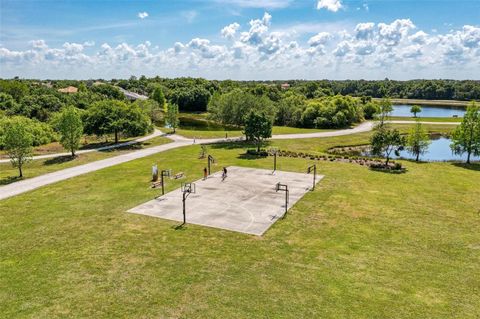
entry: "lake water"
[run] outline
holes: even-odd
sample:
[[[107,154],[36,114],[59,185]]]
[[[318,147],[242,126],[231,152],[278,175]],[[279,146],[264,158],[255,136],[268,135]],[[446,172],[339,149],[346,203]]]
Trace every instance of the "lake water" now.
[[[420,156],[420,160],[425,161],[466,161],[468,155],[464,154],[463,156],[454,155],[450,148],[451,140],[444,137],[440,137],[440,138],[432,140],[427,153]],[[405,150],[400,152],[400,157],[407,159],[414,159],[416,158]],[[480,157],[475,157],[472,155],[470,159],[476,161],[480,160]]]
[[[422,106],[422,112],[417,114],[418,117],[440,117],[451,118],[455,115],[462,118],[466,111],[464,108],[458,108],[446,106]],[[393,111],[390,116],[412,117],[414,115],[410,111],[412,105],[393,105]]]

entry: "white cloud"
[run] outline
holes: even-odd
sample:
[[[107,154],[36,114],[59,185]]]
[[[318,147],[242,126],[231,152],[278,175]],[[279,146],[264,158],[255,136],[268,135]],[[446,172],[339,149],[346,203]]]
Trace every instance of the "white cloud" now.
[[[225,38],[229,39],[233,39],[236,33],[236,32],[240,27],[240,25],[236,22],[224,27],[221,31],[221,35]]]
[[[389,46],[394,46],[398,44],[402,38],[406,36],[409,31],[415,28],[415,26],[410,19],[398,19],[393,22],[389,24],[381,23],[378,24],[379,34],[384,43]]]
[[[332,12],[336,12],[343,7],[343,6],[340,0],[318,0],[317,7],[318,10],[323,9],[325,9]]]
[[[321,32],[312,37],[308,40],[308,44],[312,47],[316,47],[317,46],[326,44],[329,40],[333,38],[333,37],[330,33],[326,32]]]
[[[137,16],[141,19],[144,19],[148,17],[150,15],[146,12],[139,12]]]
[[[355,35],[357,39],[368,39],[372,37],[374,31],[375,25],[374,23],[370,22],[366,23],[359,23],[355,28]]]

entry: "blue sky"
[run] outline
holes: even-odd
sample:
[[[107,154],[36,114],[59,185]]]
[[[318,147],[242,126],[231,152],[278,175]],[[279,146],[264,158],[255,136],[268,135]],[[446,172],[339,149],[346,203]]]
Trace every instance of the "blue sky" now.
[[[480,1],[384,0],[349,1],[345,0],[184,0],[177,1],[105,0],[58,0],[54,1],[32,0],[0,0],[0,77],[73,78],[110,78],[144,74],[148,76],[200,76],[210,78],[256,79],[321,78],[343,79],[348,78],[458,78],[479,78],[480,64]]]

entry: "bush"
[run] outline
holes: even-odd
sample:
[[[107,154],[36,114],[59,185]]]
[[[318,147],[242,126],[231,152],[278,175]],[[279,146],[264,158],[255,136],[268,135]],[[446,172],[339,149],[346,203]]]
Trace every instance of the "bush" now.
[[[248,149],[246,152],[247,155],[257,156],[266,157],[268,156],[268,152],[264,149],[262,149],[259,151],[256,150],[258,149]]]

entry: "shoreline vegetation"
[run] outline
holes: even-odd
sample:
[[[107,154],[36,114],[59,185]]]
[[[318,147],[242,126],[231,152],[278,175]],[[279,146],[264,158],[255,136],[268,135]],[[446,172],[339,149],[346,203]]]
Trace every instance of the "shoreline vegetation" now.
[[[424,106],[446,106],[453,107],[466,108],[471,101],[448,100],[436,100],[414,99],[407,99],[395,98],[391,98],[390,100],[392,104],[395,104],[416,105],[416,104]],[[383,99],[381,98],[372,98],[372,100],[376,101],[380,101]]]

